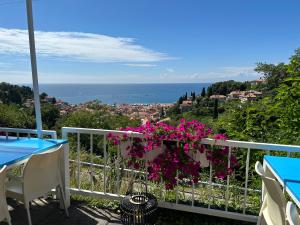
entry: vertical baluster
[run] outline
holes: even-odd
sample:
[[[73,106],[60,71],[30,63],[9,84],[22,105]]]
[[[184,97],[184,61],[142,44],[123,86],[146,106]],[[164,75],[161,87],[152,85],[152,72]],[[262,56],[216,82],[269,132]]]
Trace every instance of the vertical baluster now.
[[[290,157],[291,152],[289,150],[287,153],[287,157]]]
[[[7,131],[5,132],[6,136],[6,140],[8,140],[8,132]]]
[[[212,192],[213,188],[212,181],[212,164],[210,160],[210,169],[209,184],[209,202],[208,207],[210,210],[212,198]],[[211,145],[211,151],[213,151],[213,145]]]
[[[195,196],[195,185],[193,180],[192,182],[192,206],[194,206]]]
[[[145,156],[144,164],[145,168],[145,180],[147,192],[148,190],[149,192],[148,187],[148,163],[149,165],[148,159],[148,155],[146,151]],[[143,139],[143,140],[145,144],[147,140],[145,139]]]
[[[246,166],[246,171],[245,186],[244,195],[243,210],[243,214],[247,213],[246,212],[247,195],[248,189],[248,181],[249,169],[250,153],[250,149],[249,147],[247,151]]]
[[[116,187],[117,189],[116,191],[119,196],[120,194],[120,182],[121,184],[120,179],[120,144],[118,144],[117,149],[117,158],[116,162],[115,166],[116,164],[117,175],[117,179],[116,183],[117,183]]]
[[[178,204],[179,192],[179,181],[178,174],[178,170],[176,170],[176,204]],[[176,141],[176,145],[178,149],[179,147],[179,141]]]
[[[29,138],[31,138],[31,136],[29,132],[27,134],[28,139]]]
[[[164,185],[162,177],[161,176],[160,185],[161,186],[160,193],[161,199],[164,199],[164,202],[166,197],[166,192],[163,194]],[[161,149],[163,149],[163,141],[161,141]]]
[[[78,131],[77,136],[77,188],[80,189],[81,189],[80,182],[81,184],[80,179],[81,166],[80,155],[80,134]]]
[[[106,170],[107,164],[107,148],[106,150],[107,144],[106,135],[103,135],[103,143],[104,159],[104,166],[103,170],[104,178],[103,177],[104,181],[103,179],[104,183],[103,182],[104,186],[104,193],[108,192],[107,191],[106,189],[107,183],[106,185],[107,177],[106,178],[107,174]]]
[[[90,134],[90,164],[91,162],[90,167],[90,183],[91,187],[90,188],[92,192],[94,190],[94,186],[93,177],[94,176],[93,169],[93,134]]]
[[[20,135],[18,131],[17,133],[17,139],[21,138],[20,137]]]
[[[225,210],[228,211],[228,207],[229,195],[229,187],[230,179],[230,175],[227,175],[227,182],[226,186],[225,201]],[[231,164],[231,159],[230,161],[231,155],[231,147],[229,147],[228,158],[228,164],[227,168],[230,168]]]
[[[176,172],[176,204],[178,204],[179,196],[179,184],[178,173],[178,169]]]
[[[131,169],[130,171],[132,179],[132,184],[131,182],[132,188],[132,190],[129,189],[129,190],[126,191],[135,191],[133,189],[134,187],[133,186],[135,179],[135,173],[134,172],[133,165],[130,165]],[[130,145],[130,152],[132,150],[133,146],[133,138],[131,137],[129,137],[130,143],[129,141]],[[131,188],[130,186],[129,188]]]

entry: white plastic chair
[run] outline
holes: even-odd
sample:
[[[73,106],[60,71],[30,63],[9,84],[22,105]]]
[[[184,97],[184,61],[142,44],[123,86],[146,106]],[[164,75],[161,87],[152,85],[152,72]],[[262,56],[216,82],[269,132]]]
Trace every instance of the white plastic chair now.
[[[286,209],[286,214],[287,220],[289,225],[300,225],[300,218],[297,207],[296,206],[296,205],[289,201],[287,204]]]
[[[28,161],[25,165],[23,172],[22,177],[12,177],[7,185],[6,192],[6,196],[23,202],[27,212],[28,220],[29,225],[32,225],[29,206],[31,201],[40,197],[43,196],[54,188],[59,188],[65,209],[66,215],[69,216],[68,211],[66,207],[65,194],[63,190],[63,185],[60,168],[60,157],[62,153],[63,148],[62,146],[56,150],[40,154],[32,155]]]
[[[8,207],[6,200],[5,189],[6,171],[6,166],[4,166],[0,171],[0,221],[6,220],[9,225],[11,225],[11,219],[9,214]]]
[[[262,166],[260,162],[257,162],[255,166],[256,171],[260,176],[262,179],[266,192],[265,196],[264,197],[262,206],[259,214],[259,218],[257,224],[258,225],[264,224],[271,225],[285,225],[286,223],[285,213],[286,205],[286,201],[283,194],[280,184],[274,179],[266,176]]]

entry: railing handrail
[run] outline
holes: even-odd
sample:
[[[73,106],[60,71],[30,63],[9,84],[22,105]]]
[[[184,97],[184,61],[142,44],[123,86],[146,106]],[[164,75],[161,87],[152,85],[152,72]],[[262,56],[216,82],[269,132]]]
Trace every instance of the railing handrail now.
[[[92,134],[105,135],[110,133],[113,134],[121,134],[119,135],[125,134],[129,135],[131,137],[137,137],[142,138],[145,136],[141,133],[129,131],[112,130],[102,129],[84,128],[70,127],[63,127],[62,129],[62,133],[74,133],[87,134],[85,133]]]
[[[36,129],[32,129],[18,128],[12,128],[4,127],[0,127],[0,131],[8,133],[9,131],[9,133],[24,134],[33,134],[37,135],[37,133],[38,133]],[[51,138],[55,139],[57,138],[57,134],[56,131],[50,130],[42,130],[42,134],[44,135],[48,135],[52,137]]]
[[[269,143],[250,142],[246,141],[228,140],[216,140],[209,138],[203,138],[201,142],[204,144],[222,146],[226,146],[234,148],[248,148],[257,150],[274,151],[294,152],[300,152],[300,146],[294,145],[275,144]]]
[[[202,138],[201,143],[209,145],[226,146],[234,148],[243,148],[247,149],[248,148],[257,150],[272,151],[297,152],[300,152],[300,146],[296,145],[275,144],[271,143],[267,143],[251,142],[247,141],[227,140],[215,140],[211,138]],[[112,130],[102,129],[85,128],[69,127],[63,127],[61,132],[72,133],[85,133],[102,135],[111,133],[114,134],[127,134],[131,136],[132,137],[138,137],[142,138],[144,136],[142,133],[129,131]]]

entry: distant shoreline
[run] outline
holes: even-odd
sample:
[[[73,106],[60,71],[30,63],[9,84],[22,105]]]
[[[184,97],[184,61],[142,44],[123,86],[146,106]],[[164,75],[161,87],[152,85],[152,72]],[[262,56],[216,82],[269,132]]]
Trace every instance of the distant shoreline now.
[[[178,101],[179,97],[186,94],[190,95],[191,92],[195,92],[196,94],[200,94],[203,88],[207,88],[211,84],[207,83],[169,83],[147,84],[146,83],[140,84],[126,84],[121,84],[40,84],[40,93],[44,92],[51,96],[61,100],[70,104],[77,104],[84,103],[95,100],[99,100],[103,103],[111,105],[118,104],[116,105],[125,104],[173,104]]]
[[[196,83],[190,83],[186,82],[188,83],[39,83],[39,85],[170,85],[187,84],[203,84],[210,85],[214,83],[215,82],[208,82],[200,83],[202,82]],[[15,85],[22,85],[32,87],[32,83],[15,83]]]

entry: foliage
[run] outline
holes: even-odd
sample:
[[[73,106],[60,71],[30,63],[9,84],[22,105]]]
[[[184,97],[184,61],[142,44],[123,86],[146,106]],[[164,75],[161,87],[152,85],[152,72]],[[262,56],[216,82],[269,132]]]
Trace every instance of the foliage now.
[[[201,143],[202,138],[212,135],[212,130],[207,128],[205,125],[197,121],[192,121],[190,122],[182,119],[179,125],[176,127],[163,123],[152,124],[150,123],[137,127],[129,127],[120,130],[138,132],[144,134],[145,143],[141,138],[135,138],[132,146],[130,143],[125,147],[129,158],[129,166],[132,166],[136,169],[140,169],[144,163],[140,164],[138,163],[143,159],[147,157],[148,161],[146,165],[149,173],[148,179],[159,183],[162,179],[165,183],[166,190],[173,189],[177,183],[177,179],[182,180],[186,179],[197,183],[199,178],[199,173],[201,164],[199,160],[195,159],[193,155],[200,154],[207,155],[207,160],[211,161],[215,171],[215,176],[222,179],[233,172],[233,168],[237,165],[237,160],[233,155],[230,159],[231,163],[229,168],[227,168],[228,156],[228,147],[215,147],[211,150],[206,149]],[[115,145],[119,145],[121,141],[128,141],[130,137],[126,134],[120,137],[120,136],[110,133],[107,138]],[[212,137],[216,140],[225,139],[225,135],[216,135]],[[155,155],[150,160],[148,154],[150,154]],[[163,144],[165,148],[161,149]]]
[[[267,64],[259,64],[257,71],[264,71],[267,81],[266,87],[271,88],[277,87],[272,91],[274,96],[267,96],[256,102],[239,103],[239,101],[228,103],[224,116],[217,121],[218,131],[226,133],[232,139],[253,141],[274,143],[291,144],[300,144],[300,84],[300,50],[296,50],[295,54],[291,58],[289,64],[280,64],[276,66]]]
[[[21,108],[15,105],[12,105],[0,104],[0,126],[3,127],[9,127],[28,128],[33,128],[34,126],[35,121],[34,117],[31,112],[31,111],[25,108]]]
[[[206,91],[204,87],[203,88],[201,93],[201,97],[205,97],[206,95]]]
[[[30,87],[23,86],[13,85],[3,82],[1,83],[0,84],[0,101],[2,101],[2,103],[9,104],[13,103],[16,104],[21,104],[25,102],[27,100],[25,99],[31,98],[33,97],[33,93]]]
[[[81,111],[76,111],[63,117],[59,120],[57,124],[57,128],[59,129],[64,126],[76,127],[87,128],[92,128],[111,129],[111,130],[127,126],[134,126],[139,124],[139,121],[135,120],[131,120],[127,117],[119,114],[112,115],[109,110],[79,110]]]
[[[43,129],[50,129],[54,128],[56,123],[60,117],[60,113],[58,108],[55,105],[48,103],[44,104],[42,104],[41,108],[42,120],[44,125]]]
[[[249,82],[239,82],[232,80],[228,80],[230,81],[217,82],[208,87],[207,92],[209,97],[210,96],[215,94],[226,95],[233,91],[238,90],[242,91],[247,90],[250,86]]]
[[[213,118],[216,119],[218,118],[218,99],[216,99],[215,98],[214,103]]]
[[[266,79],[266,84],[261,87],[264,91],[269,91],[273,92],[288,76],[287,65],[283,64],[285,63],[280,63],[276,65],[272,64],[260,63],[258,63],[256,69],[255,67],[255,71],[260,73],[263,74],[265,81]]]

